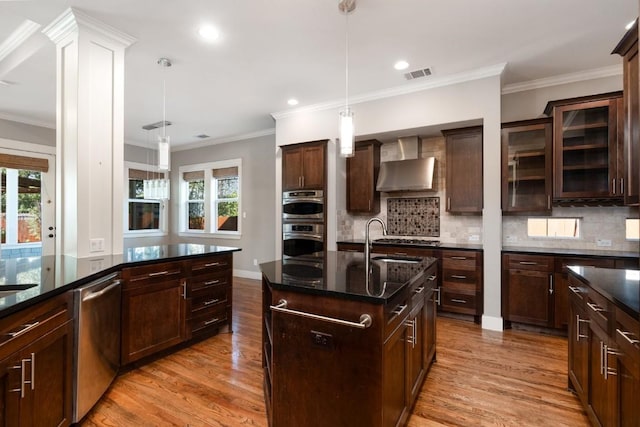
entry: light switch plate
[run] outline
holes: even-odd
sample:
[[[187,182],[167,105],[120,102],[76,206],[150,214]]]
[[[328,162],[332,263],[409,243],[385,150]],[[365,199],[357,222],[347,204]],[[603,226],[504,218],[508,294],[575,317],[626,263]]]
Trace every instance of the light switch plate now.
[[[596,245],[599,247],[611,247],[612,245],[612,241],[609,239],[597,239],[596,241]]]

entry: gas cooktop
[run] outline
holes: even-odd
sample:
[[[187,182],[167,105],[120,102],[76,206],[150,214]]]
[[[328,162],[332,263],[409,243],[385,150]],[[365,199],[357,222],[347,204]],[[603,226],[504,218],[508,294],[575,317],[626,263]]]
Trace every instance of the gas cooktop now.
[[[392,237],[390,238],[380,238],[373,241],[375,243],[389,244],[400,245],[425,246],[439,246],[441,241],[435,240],[419,239],[415,238],[403,237]]]

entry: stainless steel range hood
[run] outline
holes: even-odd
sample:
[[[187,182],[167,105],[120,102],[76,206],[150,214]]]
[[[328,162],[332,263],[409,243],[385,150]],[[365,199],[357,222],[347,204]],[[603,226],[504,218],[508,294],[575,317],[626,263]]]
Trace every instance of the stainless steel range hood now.
[[[435,190],[433,187],[433,180],[435,165],[435,158],[431,157],[421,158],[421,142],[417,136],[414,137],[402,138],[398,140],[398,149],[401,160],[391,161],[381,163],[376,189],[383,192],[406,191],[414,191]]]

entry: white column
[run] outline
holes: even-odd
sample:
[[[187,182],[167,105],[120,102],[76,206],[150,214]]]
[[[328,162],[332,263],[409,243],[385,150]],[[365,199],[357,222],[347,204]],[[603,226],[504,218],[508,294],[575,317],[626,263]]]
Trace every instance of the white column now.
[[[56,253],[82,258],[110,254],[120,254],[123,250],[123,229],[124,153],[123,107],[124,87],[124,50],[135,41],[132,37],[104,24],[76,9],[70,8],[42,31],[56,44],[57,57],[56,192],[56,224],[57,230]]]
[[[16,244],[18,240],[18,170],[14,169],[6,169],[6,188],[5,186],[6,195],[5,238],[5,243],[12,245]]]

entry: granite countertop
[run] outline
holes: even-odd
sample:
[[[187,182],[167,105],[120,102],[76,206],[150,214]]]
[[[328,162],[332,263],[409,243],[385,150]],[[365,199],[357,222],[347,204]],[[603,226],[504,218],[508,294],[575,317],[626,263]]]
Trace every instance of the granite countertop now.
[[[424,249],[447,249],[470,250],[483,250],[483,246],[478,244],[447,243],[442,242],[437,246],[420,245],[404,244],[401,245],[392,243],[384,243],[376,242],[373,239],[372,243],[373,247],[378,246],[408,247]],[[343,240],[335,242],[338,244],[357,244],[364,245],[364,239],[352,239],[350,240]]]
[[[502,252],[530,253],[535,254],[578,256],[603,257],[620,258],[639,258],[639,252],[625,251],[601,250],[578,249],[564,248],[552,248],[530,247],[513,247],[507,246],[502,248]]]
[[[46,256],[0,259],[0,318],[4,317],[38,302],[85,284],[126,267],[148,264],[157,262],[235,252],[242,249],[237,248],[211,245],[188,244],[168,245],[124,248],[124,254],[84,258],[76,258],[69,256]]]
[[[590,267],[572,266],[568,266],[568,272],[596,290],[634,318],[638,318],[640,311],[640,270],[611,269]]]
[[[314,261],[292,258],[265,263],[260,265],[263,274],[274,289],[299,292],[345,299],[369,302],[377,304],[385,304],[400,292],[408,285],[420,279],[424,273],[438,259],[431,257],[412,258],[419,262],[413,263],[375,261],[376,253],[372,254],[372,272],[368,285],[365,279],[365,262],[363,253],[339,251],[328,251],[322,260]]]

